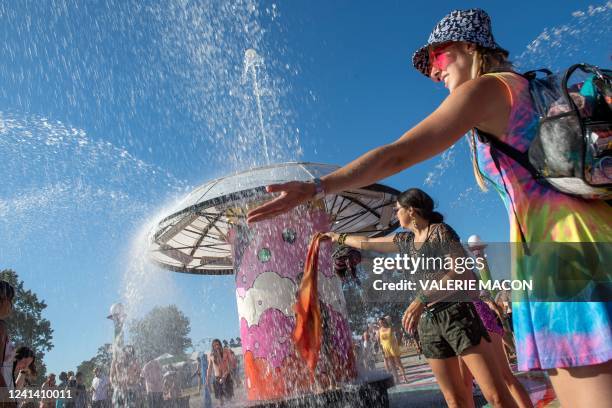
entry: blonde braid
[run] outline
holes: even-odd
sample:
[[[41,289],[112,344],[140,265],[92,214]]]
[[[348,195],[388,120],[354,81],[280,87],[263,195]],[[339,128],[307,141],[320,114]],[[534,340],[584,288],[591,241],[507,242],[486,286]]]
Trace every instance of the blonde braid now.
[[[471,159],[473,171],[476,181],[481,190],[485,192],[488,191],[487,185],[483,175],[478,166],[477,151],[475,140],[476,133],[475,129],[472,129],[468,136],[468,140],[471,152]],[[486,67],[485,58],[486,60],[486,53],[483,54],[479,48],[474,51],[474,57],[472,67],[472,78],[474,79],[484,74]]]
[[[477,45],[473,53],[474,55],[471,72],[472,80],[494,70],[499,70],[512,71],[512,64],[508,59],[508,51],[501,49],[488,49]],[[474,128],[468,138],[469,143],[472,154],[472,164],[473,170],[477,183],[482,191],[487,191],[487,186],[486,181],[478,165],[476,144],[475,140],[476,132]]]
[[[477,150],[475,142],[476,132],[473,128],[468,135],[468,140],[471,152],[471,159],[473,171],[476,181],[482,192],[488,191],[488,189],[485,178],[480,170],[477,159]]]

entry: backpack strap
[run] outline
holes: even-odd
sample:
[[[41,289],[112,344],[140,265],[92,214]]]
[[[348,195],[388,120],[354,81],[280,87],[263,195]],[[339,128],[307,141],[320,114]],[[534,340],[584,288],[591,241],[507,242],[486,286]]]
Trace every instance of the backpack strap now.
[[[505,191],[511,206],[519,231],[521,242],[526,255],[529,256],[530,252],[524,232],[518,217],[517,211],[502,174],[501,167],[499,160],[499,151],[505,154],[525,167],[533,176],[535,170],[528,160],[525,153],[521,152],[490,134],[474,128],[475,133],[477,133],[480,139],[491,145],[491,153],[492,159],[501,179]]]
[[[531,175],[535,178],[542,178],[541,173],[533,166],[529,160],[527,152],[522,152],[510,145],[487,133],[486,133],[479,130],[477,131],[484,141],[489,143],[494,149],[500,151],[518,163],[523,167],[530,172]]]

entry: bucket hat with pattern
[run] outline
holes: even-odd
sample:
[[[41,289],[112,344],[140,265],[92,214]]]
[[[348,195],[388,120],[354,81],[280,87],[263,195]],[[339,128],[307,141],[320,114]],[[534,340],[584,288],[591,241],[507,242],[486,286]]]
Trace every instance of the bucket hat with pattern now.
[[[415,52],[412,59],[414,67],[426,76],[429,76],[430,70],[429,51],[430,47],[449,42],[456,42],[461,41],[475,44],[489,49],[500,50],[508,54],[508,52],[497,44],[494,39],[492,31],[490,18],[484,10],[476,8],[465,10],[454,10],[442,19],[435,27],[430,35],[427,43]]]

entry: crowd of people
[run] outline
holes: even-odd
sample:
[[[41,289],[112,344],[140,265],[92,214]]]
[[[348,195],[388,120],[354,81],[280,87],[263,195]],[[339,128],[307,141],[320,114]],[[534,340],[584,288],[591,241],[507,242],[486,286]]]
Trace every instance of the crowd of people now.
[[[213,391],[216,399],[222,404],[233,398],[235,385],[241,386],[238,370],[238,359],[227,343],[222,344],[220,340],[214,339],[209,356],[205,355],[206,367],[202,367],[199,360],[195,372],[188,375],[191,379],[180,378],[178,371],[171,365],[164,370],[158,359],[153,359],[147,362],[141,367],[133,346],[127,345],[115,354],[109,367],[95,367],[91,384],[85,384],[83,373],[71,371],[61,372],[57,379],[55,373],[49,373],[41,384],[37,384],[36,355],[31,348],[24,346],[16,347],[11,340],[6,322],[12,311],[15,291],[10,283],[0,280],[0,353],[3,357],[0,372],[0,388],[2,392],[0,407],[40,408],[181,408],[189,406],[189,397],[183,396],[182,389],[197,376],[199,388],[203,385]],[[8,390],[24,390],[29,387],[36,387],[41,390],[55,391],[44,395],[58,398],[17,398],[12,400]],[[56,391],[67,391],[61,395]]]

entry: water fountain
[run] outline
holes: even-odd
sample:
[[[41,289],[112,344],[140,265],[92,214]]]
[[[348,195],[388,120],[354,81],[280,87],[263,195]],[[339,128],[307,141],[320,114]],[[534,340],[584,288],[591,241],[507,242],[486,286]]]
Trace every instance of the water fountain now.
[[[383,185],[377,184],[332,195],[286,214],[248,227],[244,218],[248,209],[272,197],[265,190],[266,185],[294,180],[309,180],[332,172],[337,166],[309,163],[285,163],[255,169],[211,181],[195,189],[166,217],[159,221],[150,236],[150,259],[170,271],[206,275],[234,274],[249,406],[329,406],[330,401],[385,405],[387,389],[394,383],[389,375],[372,375],[358,378],[351,335],[340,278],[333,272],[330,242],[323,242],[320,250],[318,287],[323,318],[323,345],[315,373],[311,375],[304,360],[297,354],[292,338],[295,322],[293,309],[310,238],[315,232],[329,231],[358,233],[371,236],[385,235],[398,227],[392,210],[398,191]]]

